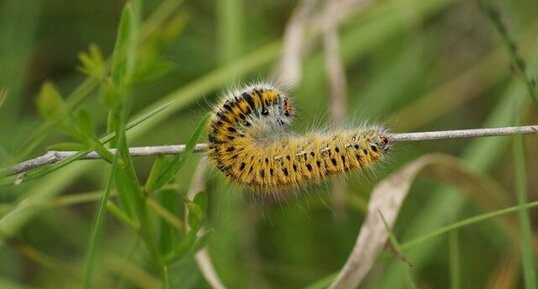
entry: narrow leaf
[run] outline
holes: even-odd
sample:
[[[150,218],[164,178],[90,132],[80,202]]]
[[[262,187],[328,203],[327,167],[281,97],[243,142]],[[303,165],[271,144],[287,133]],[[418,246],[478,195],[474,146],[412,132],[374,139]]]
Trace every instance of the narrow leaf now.
[[[196,203],[185,198],[185,203],[187,207],[188,211],[188,224],[192,231],[197,231],[202,226],[206,216],[205,211],[203,208]]]
[[[145,185],[145,192],[148,194],[154,191],[155,185],[156,182],[163,168],[167,163],[165,156],[158,156],[153,163],[152,167],[149,173],[148,178]]]
[[[177,154],[174,158],[169,165],[164,168],[156,181],[152,189],[154,190],[160,188],[172,180],[176,174],[180,171],[188,159],[191,155],[202,133],[205,129],[210,116],[208,113],[202,120],[199,124],[195,131],[187,143],[184,151]]]
[[[523,146],[523,140],[522,136],[515,136],[513,149],[514,157],[515,183],[516,195],[519,207],[518,214],[518,220],[522,238],[521,239],[521,254],[523,266],[523,272],[525,288],[528,289],[537,289],[537,284],[533,248],[533,235],[530,223],[528,211],[525,207],[527,200],[528,191],[527,188],[527,182],[525,166],[525,158]]]
[[[131,52],[132,47],[136,45],[135,41],[136,29],[135,17],[133,13],[133,9],[131,4],[127,3],[123,10],[120,22],[112,62],[112,82],[118,87],[120,87],[127,84],[133,71],[134,63],[134,56]]]
[[[78,56],[82,66],[78,69],[90,77],[94,78],[98,80],[102,80],[106,74],[106,64],[104,58],[100,49],[97,45],[91,44],[88,52],[81,52]]]

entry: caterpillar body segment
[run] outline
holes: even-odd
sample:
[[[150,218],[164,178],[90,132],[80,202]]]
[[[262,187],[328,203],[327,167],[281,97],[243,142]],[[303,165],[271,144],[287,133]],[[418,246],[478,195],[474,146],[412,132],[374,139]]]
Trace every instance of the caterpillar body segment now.
[[[384,129],[376,127],[362,127],[353,129],[337,130],[327,133],[309,133],[303,136],[285,131],[291,124],[294,112],[291,100],[286,92],[271,84],[262,83],[248,86],[244,89],[228,94],[215,109],[209,127],[209,157],[216,168],[226,175],[229,180],[258,192],[271,195],[298,190],[309,184],[317,183],[332,175],[366,168],[384,156],[391,147],[390,137]]]

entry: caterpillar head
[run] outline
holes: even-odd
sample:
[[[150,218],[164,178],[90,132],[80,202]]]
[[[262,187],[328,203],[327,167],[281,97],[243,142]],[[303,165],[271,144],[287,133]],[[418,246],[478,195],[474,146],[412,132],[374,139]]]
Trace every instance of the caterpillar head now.
[[[363,151],[365,155],[372,154],[377,156],[381,156],[386,154],[390,150],[391,146],[391,141],[387,132],[382,129],[374,128],[361,128],[352,132],[349,136],[350,138],[349,143],[353,146],[355,150],[359,151]]]

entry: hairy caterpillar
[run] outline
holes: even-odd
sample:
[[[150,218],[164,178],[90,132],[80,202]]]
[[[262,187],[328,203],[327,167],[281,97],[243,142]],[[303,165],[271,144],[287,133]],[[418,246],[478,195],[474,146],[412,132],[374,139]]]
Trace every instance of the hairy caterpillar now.
[[[365,127],[321,133],[312,132],[302,136],[286,131],[292,121],[294,111],[291,100],[286,92],[275,85],[267,83],[256,83],[234,92],[228,93],[214,110],[209,125],[208,139],[209,143],[209,157],[215,167],[226,175],[232,182],[249,187],[257,192],[271,194],[299,189],[307,184],[318,183],[330,175],[366,168],[384,156],[391,147],[390,137],[385,130],[377,127]]]

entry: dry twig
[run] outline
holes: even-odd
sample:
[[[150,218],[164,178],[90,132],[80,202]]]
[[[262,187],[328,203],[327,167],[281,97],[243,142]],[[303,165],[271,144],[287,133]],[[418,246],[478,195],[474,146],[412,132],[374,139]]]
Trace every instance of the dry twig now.
[[[393,142],[401,142],[448,139],[471,138],[493,136],[502,136],[518,134],[529,134],[538,133],[538,125],[530,126],[508,127],[496,128],[474,129],[425,132],[405,133],[391,133],[390,137]],[[55,163],[79,153],[78,151],[50,151],[43,155],[17,164],[11,167],[0,169],[0,175],[3,174],[11,175],[21,173],[42,166]],[[167,145],[163,146],[157,146],[135,147],[130,148],[129,152],[132,157],[172,155],[181,152],[185,149],[185,145]],[[96,152],[91,152],[79,158],[84,160],[91,159],[102,159]],[[196,145],[194,152],[206,152],[208,147],[207,144],[202,143]],[[116,149],[108,149],[111,153],[115,154]]]

